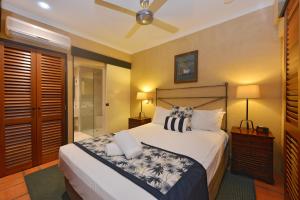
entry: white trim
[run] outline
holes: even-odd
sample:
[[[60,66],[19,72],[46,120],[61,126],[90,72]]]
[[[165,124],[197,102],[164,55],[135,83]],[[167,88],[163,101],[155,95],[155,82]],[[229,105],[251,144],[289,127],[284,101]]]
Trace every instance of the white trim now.
[[[170,38],[166,39],[160,40],[152,44],[142,48],[136,51],[130,51],[121,47],[110,44],[104,41],[98,39],[94,37],[89,36],[84,33],[77,31],[60,24],[58,24],[52,21],[32,14],[23,10],[17,8],[6,2],[3,2],[2,5],[3,8],[10,11],[38,21],[46,24],[60,29],[78,36],[92,41],[106,46],[123,52],[131,55],[163,44],[192,34],[208,28],[226,22],[242,16],[256,11],[273,5],[273,2],[267,3],[262,4],[256,7],[250,9],[246,9],[239,12],[229,17],[213,22],[198,26],[196,26],[188,31],[185,31],[178,34],[176,34]]]

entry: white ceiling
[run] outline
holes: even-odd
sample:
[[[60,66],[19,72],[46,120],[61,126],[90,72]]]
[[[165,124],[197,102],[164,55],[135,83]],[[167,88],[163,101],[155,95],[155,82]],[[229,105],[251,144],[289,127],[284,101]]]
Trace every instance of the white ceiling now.
[[[155,13],[156,17],[179,28],[179,32],[172,34],[158,28],[152,25],[144,26],[132,37],[128,39],[125,36],[129,30],[135,23],[135,18],[100,6],[95,4],[94,0],[43,0],[51,5],[51,10],[43,10],[37,4],[38,0],[3,0],[3,8],[19,14],[28,17],[86,38],[112,47],[128,53],[134,53],[166,42],[214,25],[274,4],[274,0],[235,0],[230,4],[224,4],[224,0],[168,0],[164,6],[159,11]],[[136,11],[139,11],[139,0],[106,0],[108,1]]]

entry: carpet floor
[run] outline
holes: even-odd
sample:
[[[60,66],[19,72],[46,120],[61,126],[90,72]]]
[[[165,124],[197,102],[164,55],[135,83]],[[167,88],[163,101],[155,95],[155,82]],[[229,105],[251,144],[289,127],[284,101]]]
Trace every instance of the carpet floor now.
[[[64,179],[63,175],[59,170],[57,166],[55,166],[33,173],[24,177],[29,191],[30,196],[32,200],[69,200],[67,193],[65,191]],[[230,172],[227,172],[224,177],[220,189],[217,200],[255,200],[256,197],[255,192],[255,188],[253,179],[241,176],[231,174]]]
[[[65,189],[64,178],[63,174],[60,171],[57,166],[54,166],[25,176],[25,181],[30,194],[31,200],[69,200],[68,196]]]
[[[254,181],[253,179],[246,177],[232,174],[229,172],[227,172],[224,177],[220,187],[219,194],[218,192],[217,200],[254,200],[256,199],[256,195]]]

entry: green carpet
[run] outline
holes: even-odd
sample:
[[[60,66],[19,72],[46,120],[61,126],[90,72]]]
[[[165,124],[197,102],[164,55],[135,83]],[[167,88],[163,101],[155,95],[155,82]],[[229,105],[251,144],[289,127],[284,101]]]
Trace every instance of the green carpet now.
[[[67,193],[65,192],[64,177],[62,173],[61,173],[56,164],[56,166],[51,167],[25,176],[25,181],[27,185],[31,199],[32,200],[69,200]]]
[[[232,174],[229,172],[227,172],[224,177],[222,182],[220,188],[217,198],[217,200],[254,200],[256,199],[256,195],[254,183],[253,179],[246,177]]]
[[[65,191],[64,179],[63,175],[56,166],[50,168],[25,176],[25,180],[29,191],[30,196],[32,200],[69,200],[69,199]],[[234,175],[229,172],[227,172],[223,179],[217,199],[218,200],[255,200],[255,190],[254,183],[253,179],[236,175]]]

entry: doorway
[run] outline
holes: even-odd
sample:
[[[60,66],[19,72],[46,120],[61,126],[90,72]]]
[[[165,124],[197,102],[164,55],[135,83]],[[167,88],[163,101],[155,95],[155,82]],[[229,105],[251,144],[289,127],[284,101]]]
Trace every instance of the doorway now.
[[[105,109],[104,105],[105,93],[105,64],[100,62],[83,58],[74,57],[74,84],[75,88],[74,103],[74,141],[78,141],[86,138],[93,137],[97,137],[105,132]]]

